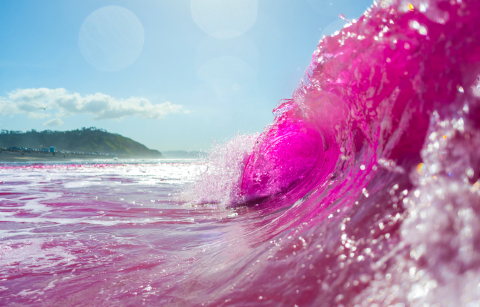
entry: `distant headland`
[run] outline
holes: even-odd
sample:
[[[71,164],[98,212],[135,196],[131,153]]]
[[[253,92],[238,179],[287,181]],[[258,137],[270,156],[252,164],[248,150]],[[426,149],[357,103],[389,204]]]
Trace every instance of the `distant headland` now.
[[[147,148],[146,146],[131,139],[118,134],[110,133],[103,129],[98,129],[95,127],[91,127],[68,131],[53,131],[49,130],[41,131],[31,130],[26,132],[2,130],[0,132],[0,161],[44,160],[87,159],[144,158],[163,158],[162,154],[158,151]]]

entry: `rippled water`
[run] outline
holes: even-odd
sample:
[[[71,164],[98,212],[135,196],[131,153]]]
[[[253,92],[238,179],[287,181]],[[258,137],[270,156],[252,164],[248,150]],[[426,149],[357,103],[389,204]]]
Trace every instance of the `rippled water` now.
[[[168,292],[187,276],[192,259],[198,251],[192,251],[209,240],[211,231],[202,229],[199,225],[223,215],[228,216],[228,212],[211,213],[216,209],[194,210],[182,207],[170,199],[171,195],[205,169],[203,163],[166,161],[161,163],[136,164],[48,165],[3,165],[0,169],[0,238],[0,305],[26,304],[47,306],[62,305],[101,305],[106,304],[135,305],[145,302],[163,303],[169,301]],[[189,235],[193,230],[196,235]]]

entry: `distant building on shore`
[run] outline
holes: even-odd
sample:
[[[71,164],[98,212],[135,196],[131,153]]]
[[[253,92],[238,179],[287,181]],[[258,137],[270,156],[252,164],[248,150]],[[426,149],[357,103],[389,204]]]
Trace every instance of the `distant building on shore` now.
[[[55,153],[54,152],[56,151],[56,147],[54,146],[50,146],[49,152]]]

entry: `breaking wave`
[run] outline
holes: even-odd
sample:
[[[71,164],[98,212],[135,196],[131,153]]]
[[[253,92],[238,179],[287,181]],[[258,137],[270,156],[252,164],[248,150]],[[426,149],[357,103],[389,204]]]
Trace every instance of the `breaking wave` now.
[[[412,1],[381,1],[375,4],[358,20],[354,20],[335,35],[323,38],[314,52],[311,63],[291,99],[282,100],[274,110],[275,119],[260,136],[239,136],[222,147],[218,146],[209,160],[211,167],[185,195],[196,195],[189,198],[192,203],[210,203],[235,208],[240,216],[248,217],[249,243],[256,248],[236,265],[229,265],[231,272],[216,275],[214,305],[239,305],[248,300],[260,305],[279,304],[287,306],[480,306],[480,225],[480,154],[480,78],[480,2],[467,0],[451,1]]]

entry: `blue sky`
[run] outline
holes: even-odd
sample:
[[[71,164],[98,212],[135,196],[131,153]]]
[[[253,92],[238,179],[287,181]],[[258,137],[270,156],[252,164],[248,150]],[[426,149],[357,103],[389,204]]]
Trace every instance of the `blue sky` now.
[[[221,142],[232,137],[236,132],[249,133],[260,131],[273,120],[271,111],[281,98],[290,98],[304,72],[321,37],[341,27],[340,12],[348,18],[358,18],[372,2],[361,0],[166,0],[122,1],[82,0],[0,1],[0,129],[15,130],[67,130],[93,126],[126,136],[157,150],[206,150],[214,141]]]

